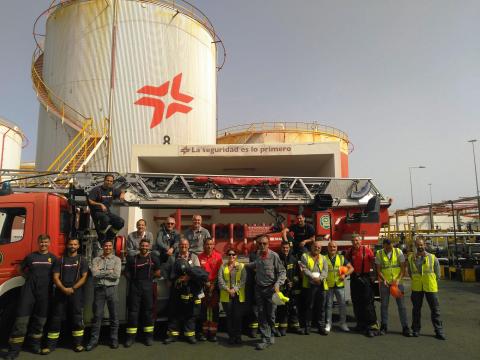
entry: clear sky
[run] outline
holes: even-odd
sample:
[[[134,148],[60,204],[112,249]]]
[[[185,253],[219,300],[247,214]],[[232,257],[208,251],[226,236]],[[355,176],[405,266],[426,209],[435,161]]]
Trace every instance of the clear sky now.
[[[242,1],[232,0],[191,1],[210,18],[225,44],[227,51],[227,62],[219,75],[218,94],[219,128],[242,123],[266,121],[301,121],[328,124],[347,132],[356,149],[350,156],[350,177],[371,177],[383,193],[394,198],[394,208],[410,206],[409,166],[425,165],[426,169],[412,170],[415,205],[429,202],[428,183],[432,183],[433,201],[476,195],[472,149],[467,140],[480,137],[480,2],[463,0],[361,0],[299,0],[295,1],[275,0]],[[34,20],[52,0],[1,0],[0,8],[0,115],[19,125],[30,139],[30,145],[24,150],[23,160],[34,160],[39,105],[31,86],[30,67],[34,44],[32,33]],[[478,161],[480,157],[480,140],[476,147]]]

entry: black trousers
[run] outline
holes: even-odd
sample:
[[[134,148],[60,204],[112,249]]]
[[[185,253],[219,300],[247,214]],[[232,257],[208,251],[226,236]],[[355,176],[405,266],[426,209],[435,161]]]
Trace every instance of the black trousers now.
[[[92,322],[90,344],[97,344],[99,339],[101,325],[104,315],[104,309],[106,303],[109,313],[110,329],[110,340],[118,342],[118,333],[119,325],[118,310],[119,304],[117,290],[117,286],[98,286],[94,288],[93,314],[93,318]]]
[[[98,237],[98,240],[102,245],[105,240],[113,240],[118,232],[118,231],[122,229],[124,225],[124,219],[114,214],[109,212],[104,212],[99,211],[92,213],[92,217]],[[106,230],[109,225],[111,226],[108,230]]]
[[[411,299],[413,307],[412,312],[412,331],[419,332],[421,328],[421,310],[423,303],[423,298],[425,297],[429,306],[431,313],[431,320],[436,333],[439,334],[443,334],[443,325],[440,316],[439,303],[437,293],[435,292],[411,291]]]
[[[37,282],[30,280],[28,280],[22,288],[17,309],[17,316],[10,335],[9,343],[11,348],[20,348],[22,345],[27,334],[27,329],[30,321],[30,333],[33,339],[41,339],[43,333],[43,329],[47,320],[50,295],[50,282],[48,281],[44,283]]]
[[[237,339],[241,337],[242,322],[243,308],[243,303],[240,302],[238,296],[233,297],[235,298],[230,298],[230,302],[222,302],[222,307],[226,313],[227,332],[230,339]]]
[[[374,304],[374,299],[371,281],[368,275],[360,275],[352,274],[350,284],[352,301],[355,318],[359,327],[368,328],[377,325],[377,319]]]
[[[309,288],[304,289],[304,296],[305,304],[304,308],[305,312],[305,327],[310,327],[312,323],[314,317],[318,323],[318,329],[325,329],[325,316],[326,294],[326,290],[324,290],[323,284],[319,285],[312,285],[311,283]]]
[[[277,306],[276,321],[279,325],[280,328],[288,328],[290,325],[290,328],[299,328],[299,316],[298,318],[299,313],[297,304],[300,297],[299,294],[296,294],[293,292],[298,290],[293,290],[289,292],[283,291],[284,295],[290,298],[288,303],[282,306]]]
[[[184,336],[188,337],[195,336],[196,321],[200,315],[201,300],[191,294],[186,294],[180,289],[173,288],[172,286],[171,291],[168,331],[168,335],[172,337],[178,337],[183,329]]]
[[[83,308],[84,297],[82,288],[75,291],[72,295],[66,295],[58,289],[55,289],[53,300],[53,308],[51,317],[49,322],[48,333],[48,347],[52,349],[55,348],[56,343],[59,339],[62,320],[66,314],[70,319],[72,327],[72,334],[74,341],[74,345],[79,345],[82,341],[84,333]]]
[[[130,282],[128,304],[127,335],[136,335],[138,328],[139,318],[141,315],[142,319],[143,329],[144,333],[153,333],[154,327],[153,300],[153,284],[151,280],[131,280]]]

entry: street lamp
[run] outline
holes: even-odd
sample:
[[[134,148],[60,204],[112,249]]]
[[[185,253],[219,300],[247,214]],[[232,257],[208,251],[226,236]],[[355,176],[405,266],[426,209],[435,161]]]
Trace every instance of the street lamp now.
[[[412,175],[412,169],[423,169],[427,167],[423,166],[412,166],[414,167],[409,167],[410,182],[411,202],[411,206],[413,214],[414,226],[415,231],[416,229],[416,222],[414,206],[413,194]]]
[[[432,190],[432,183],[429,183],[428,186],[429,186],[430,202],[430,207],[429,211],[430,219],[430,229],[433,230],[434,228],[433,210]]]
[[[475,142],[477,142],[477,139],[471,139],[473,140],[468,140],[472,145],[473,158],[474,162],[475,178],[476,182],[477,202],[477,213],[478,217],[477,224],[477,230],[480,230],[480,197],[478,181],[477,169],[476,165],[475,146]]]

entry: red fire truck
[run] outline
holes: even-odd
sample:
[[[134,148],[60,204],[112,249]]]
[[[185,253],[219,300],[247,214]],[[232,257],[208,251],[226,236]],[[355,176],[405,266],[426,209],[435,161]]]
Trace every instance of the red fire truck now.
[[[136,207],[142,210],[142,216],[151,219],[160,219],[172,215],[176,217],[178,230],[182,230],[184,214],[201,212],[207,220],[205,225],[215,238],[217,250],[224,253],[227,248],[234,247],[240,253],[247,255],[255,247],[255,237],[266,233],[271,239],[271,246],[274,250],[280,248],[282,227],[289,225],[296,214],[303,213],[314,227],[318,238],[328,234],[341,246],[348,246],[353,233],[361,235],[365,244],[376,245],[381,225],[388,221],[388,208],[391,202],[377,190],[370,179],[303,178],[297,177],[230,177],[199,175],[125,173],[116,175],[115,186],[126,190],[126,201],[115,204],[114,208],[120,212]],[[26,255],[37,249],[37,235],[48,233],[51,238],[51,252],[58,256],[63,253],[67,238],[74,236],[81,240],[81,252],[90,262],[97,240],[91,224],[86,198],[90,190],[103,182],[104,173],[55,173],[3,172],[0,200],[0,322],[4,331],[11,320],[24,278],[18,274],[18,265]],[[121,312],[121,318],[126,318],[126,286],[123,278],[120,284]],[[161,278],[158,282],[159,304],[168,297],[168,289]],[[119,237],[116,246],[117,255],[125,257],[125,237]],[[94,299],[91,283],[87,288],[87,305]],[[90,320],[90,307],[86,306],[85,320]]]

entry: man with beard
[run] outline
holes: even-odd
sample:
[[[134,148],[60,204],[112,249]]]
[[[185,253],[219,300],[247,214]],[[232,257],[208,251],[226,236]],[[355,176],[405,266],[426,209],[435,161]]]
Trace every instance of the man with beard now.
[[[87,279],[88,273],[88,265],[86,259],[77,253],[80,246],[78,239],[70,239],[67,243],[67,255],[60,258],[53,270],[53,279],[55,286],[55,290],[53,304],[53,310],[50,322],[46,347],[42,349],[41,354],[46,355],[55,350],[60,334],[61,322],[67,310],[72,321],[73,348],[76,353],[85,350],[82,344],[84,332],[83,311],[84,293],[83,289]]]

